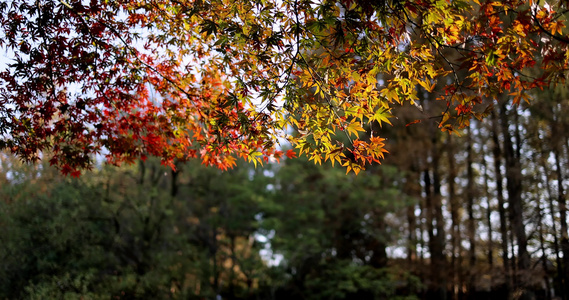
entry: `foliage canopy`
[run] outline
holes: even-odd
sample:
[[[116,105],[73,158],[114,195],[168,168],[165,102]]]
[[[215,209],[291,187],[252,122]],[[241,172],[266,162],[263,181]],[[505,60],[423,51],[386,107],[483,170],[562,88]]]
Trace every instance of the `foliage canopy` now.
[[[284,137],[315,162],[327,161],[336,162],[357,173],[368,164],[381,161],[386,150],[379,126],[390,123],[393,107],[410,103],[419,107],[423,93],[432,93],[447,104],[446,109],[433,116],[442,130],[451,132],[468,125],[472,117],[483,118],[492,107],[484,100],[507,94],[517,103],[529,99],[528,90],[564,80],[569,63],[568,38],[565,29],[566,1],[541,2],[518,0],[495,1],[397,0],[372,1],[360,0],[285,0],[281,1],[167,0],[69,1],[65,0],[2,0],[0,4],[0,45],[12,60],[0,76],[0,148],[7,148],[25,160],[36,160],[42,150],[52,153],[51,163],[60,167],[63,172],[78,175],[78,169],[90,167],[92,154],[104,152],[110,162],[117,163],[151,155],[162,157],[164,163],[172,165],[174,160],[200,157],[203,163],[224,169],[234,166],[236,156],[258,163],[284,155],[275,145]]]

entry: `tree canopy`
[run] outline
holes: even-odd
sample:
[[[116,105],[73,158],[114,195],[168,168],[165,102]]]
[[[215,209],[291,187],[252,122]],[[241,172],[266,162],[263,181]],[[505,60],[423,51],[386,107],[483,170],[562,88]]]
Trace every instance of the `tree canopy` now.
[[[442,130],[451,132],[468,125],[472,118],[482,119],[492,110],[492,99],[506,95],[515,103],[530,100],[528,90],[564,81],[569,62],[569,38],[565,29],[567,3],[563,1],[542,2],[519,0],[494,1],[398,0],[371,1],[361,0],[284,0],[280,1],[168,0],[71,1],[66,0],[1,0],[0,5],[0,45],[8,58],[7,68],[0,73],[0,148],[7,148],[25,160],[35,160],[45,153],[52,155],[50,163],[59,166],[63,173],[79,174],[79,170],[91,166],[93,154],[105,154],[110,162],[117,163],[151,155],[160,156],[165,164],[198,156],[205,165],[214,165],[224,169],[234,166],[238,156],[257,163],[284,156],[277,144],[284,138],[317,164],[326,161],[336,162],[357,173],[368,164],[381,161],[386,151],[380,127],[389,123],[395,106],[411,104],[422,110],[422,94],[429,93],[447,106],[439,112],[423,118],[435,120]]]

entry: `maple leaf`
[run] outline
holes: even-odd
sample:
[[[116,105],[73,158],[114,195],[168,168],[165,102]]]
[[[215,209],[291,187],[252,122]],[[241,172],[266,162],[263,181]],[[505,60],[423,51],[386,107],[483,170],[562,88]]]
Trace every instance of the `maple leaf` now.
[[[380,125],[381,127],[382,123],[386,123],[390,125],[392,125],[392,124],[389,120],[390,117],[392,117],[388,110],[380,108],[376,110],[374,116],[369,120],[373,121],[377,121]]]
[[[362,126],[357,122],[353,122],[347,125],[345,129],[348,133],[353,135],[358,136],[358,132],[366,131],[362,128]]]
[[[289,159],[296,158],[297,156],[297,154],[293,151],[295,150],[290,149],[288,151],[287,149],[286,155]]]

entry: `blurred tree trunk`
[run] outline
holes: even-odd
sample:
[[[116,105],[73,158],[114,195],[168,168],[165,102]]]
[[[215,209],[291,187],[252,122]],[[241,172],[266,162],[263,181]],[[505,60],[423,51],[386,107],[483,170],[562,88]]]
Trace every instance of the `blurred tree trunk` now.
[[[538,227],[539,243],[541,252],[541,256],[540,260],[542,264],[544,280],[545,284],[545,298],[548,300],[552,299],[551,293],[551,289],[548,272],[547,273],[548,268],[547,263],[548,260],[547,255],[545,248],[544,234],[543,223],[543,213],[540,202],[542,201],[538,197],[536,200],[537,205],[536,209],[538,214]]]
[[[483,157],[482,155],[481,164],[484,170],[483,177],[484,175],[484,186],[486,202],[487,207],[486,212],[486,221],[488,229],[488,246],[487,259],[490,269],[492,269],[494,264],[494,258],[493,260],[494,255],[493,226],[491,217],[492,211],[492,206],[491,195],[489,187],[489,181],[490,181],[488,173],[488,169],[484,155]]]
[[[447,293],[446,279],[447,275],[446,262],[446,258],[444,254],[445,239],[444,226],[444,221],[442,213],[442,203],[441,186],[439,170],[439,161],[440,157],[438,143],[438,132],[434,132],[432,136],[432,146],[431,150],[432,164],[432,182],[428,169],[424,170],[424,175],[426,199],[427,221],[429,240],[429,247],[431,255],[431,278],[433,281],[434,296],[437,299],[445,300]]]
[[[405,193],[411,197],[412,202],[407,208],[408,237],[407,256],[410,266],[413,267],[417,258],[417,222],[415,214],[415,211],[417,207],[417,200],[421,198],[421,187],[419,181],[417,177],[418,171],[418,164],[417,159],[414,159],[411,166],[410,171],[406,174]]]
[[[467,176],[466,197],[466,201],[468,217],[467,228],[469,243],[469,261],[468,284],[468,291],[470,295],[476,294],[476,288],[475,284],[476,280],[476,272],[475,268],[476,264],[476,221],[474,215],[474,180],[473,167],[472,138],[471,128],[467,127],[466,149],[467,155],[466,162]]]
[[[509,216],[513,234],[516,238],[518,249],[518,262],[517,266],[519,271],[522,276],[530,271],[530,257],[527,249],[528,241],[523,222],[522,182],[521,164],[520,159],[519,138],[516,139],[517,149],[515,149],[512,140],[512,135],[509,129],[508,117],[506,113],[507,107],[505,103],[500,108],[501,123],[504,140],[504,155],[506,163],[506,170],[507,188],[509,199]],[[529,288],[525,277],[517,276],[516,281],[522,290],[522,294],[520,299],[533,299],[535,296]],[[515,108],[510,110],[513,114],[517,115],[517,111]],[[514,126],[518,126],[516,121]]]
[[[559,295],[562,300],[566,300],[566,292],[564,276],[561,275],[564,274],[564,270],[560,255],[560,252],[558,236],[557,227],[554,216],[555,214],[555,207],[553,201],[553,193],[551,188],[549,175],[550,173],[547,162],[548,156],[542,154],[544,157],[541,158],[541,162],[542,166],[545,176],[545,184],[547,193],[548,203],[550,214],[553,219],[552,226],[553,244],[557,267],[557,274],[558,272],[557,280],[559,288]]]
[[[560,244],[563,255],[563,261],[564,271],[562,277],[565,285],[569,283],[569,242],[567,216],[567,207],[564,188],[563,176],[560,153],[562,150],[562,146],[560,142],[563,139],[558,139],[560,132],[558,124],[554,117],[553,123],[551,127],[553,140],[553,152],[555,163],[557,182],[557,200],[559,208],[560,220],[560,231],[561,237]]]
[[[442,211],[442,200],[440,174],[439,170],[440,164],[439,160],[440,158],[440,154],[437,141],[437,133],[433,138],[433,195],[436,224],[436,229],[434,255],[438,271],[441,275],[438,294],[440,300],[446,300],[447,296],[447,263],[444,251],[445,245],[445,222]]]
[[[459,293],[462,283],[460,280],[461,264],[460,266],[462,251],[461,252],[460,223],[460,218],[459,211],[460,205],[456,196],[456,185],[455,180],[457,176],[456,160],[454,146],[454,142],[451,135],[449,135],[447,141],[447,154],[449,170],[448,171],[448,189],[449,187],[448,195],[451,217],[451,232],[450,236],[451,240],[451,259],[450,263],[452,290],[453,299],[459,299]]]
[[[496,113],[493,110],[491,114],[492,124],[493,156],[494,160],[494,169],[496,181],[496,195],[497,195],[500,224],[501,242],[503,263],[505,278],[505,286],[506,294],[510,297],[512,288],[509,262],[508,245],[508,230],[506,214],[505,203],[503,196],[503,180],[501,168],[502,153],[499,141],[498,120]]]

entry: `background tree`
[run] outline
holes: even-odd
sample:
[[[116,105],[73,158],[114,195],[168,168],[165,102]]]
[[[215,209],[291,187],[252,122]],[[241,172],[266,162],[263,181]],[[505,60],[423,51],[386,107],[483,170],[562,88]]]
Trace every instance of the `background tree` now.
[[[231,295],[235,298],[249,298],[259,281],[259,276],[265,268],[253,237],[256,228],[255,209],[263,194],[246,192],[260,185],[243,168],[241,172],[224,173],[225,185],[215,185],[212,176],[219,182],[219,170],[205,169],[197,165],[180,167],[178,178],[179,192],[172,195],[172,173],[153,159],[128,168],[98,170],[80,179],[63,178],[54,170],[46,165],[41,168],[24,167],[12,160],[11,167],[3,170],[9,179],[2,189],[2,212],[0,223],[10,229],[2,231],[0,238],[5,246],[0,255],[3,259],[0,296],[4,298],[46,298],[75,297],[135,299],[198,298]]]
[[[407,201],[403,194],[394,187],[401,185],[401,179],[397,174],[395,168],[388,167],[366,171],[357,176],[345,176],[343,170],[336,168],[313,166],[310,162],[299,160],[289,160],[275,171],[274,202],[265,211],[262,222],[264,231],[275,233],[271,243],[271,248],[282,260],[279,267],[290,279],[277,289],[276,293],[280,295],[279,299],[291,298],[308,299],[350,299],[355,297],[361,299],[397,299],[407,295],[409,300],[418,287],[415,278],[395,263],[390,263],[387,252],[388,246],[396,243],[395,238],[403,233],[398,231],[401,225],[399,218],[404,215],[396,212],[407,205]]]

